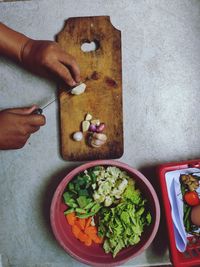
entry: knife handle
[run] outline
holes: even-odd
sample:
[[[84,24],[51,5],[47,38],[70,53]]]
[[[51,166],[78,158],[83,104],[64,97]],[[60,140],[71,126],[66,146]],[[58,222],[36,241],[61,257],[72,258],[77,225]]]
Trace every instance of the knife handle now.
[[[34,114],[41,115],[43,113],[43,109],[39,108],[37,109],[36,109],[31,113]]]

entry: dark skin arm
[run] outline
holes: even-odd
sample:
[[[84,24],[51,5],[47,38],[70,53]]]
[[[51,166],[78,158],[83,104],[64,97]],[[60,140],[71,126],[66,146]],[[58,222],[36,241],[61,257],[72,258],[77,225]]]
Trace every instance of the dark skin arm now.
[[[0,56],[5,56],[18,63],[28,70],[39,75],[46,77],[52,77],[62,80],[67,86],[74,86],[80,82],[80,71],[77,63],[73,56],[66,53],[56,42],[43,40],[34,40],[22,34],[11,29],[2,23],[0,23]],[[14,149],[23,147],[32,133],[38,131],[41,126],[45,124],[45,117],[42,115],[38,115],[31,113],[38,107],[34,105],[32,107],[26,108],[8,109],[0,111],[0,149]]]
[[[38,107],[34,105],[32,107],[28,108],[19,108],[7,109],[0,111],[0,123],[1,127],[0,132],[0,149],[2,150],[13,149],[18,149],[23,147],[27,141],[31,134],[39,130],[40,126],[43,126],[45,123],[45,117],[42,115],[35,115],[31,113]]]

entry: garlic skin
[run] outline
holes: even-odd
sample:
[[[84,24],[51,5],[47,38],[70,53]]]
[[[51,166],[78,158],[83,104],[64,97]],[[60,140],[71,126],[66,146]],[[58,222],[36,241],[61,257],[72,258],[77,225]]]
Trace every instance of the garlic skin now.
[[[83,93],[84,93],[84,92],[86,88],[86,84],[84,83],[82,83],[72,89],[71,92],[71,94],[75,95],[79,95]]]
[[[107,139],[107,136],[105,134],[101,133],[94,133],[93,136],[93,138],[98,139],[104,141],[108,140]]]
[[[75,132],[73,135],[73,140],[76,141],[81,141],[83,139],[83,135],[82,132]]]
[[[107,136],[105,134],[99,133],[94,133],[90,138],[90,145],[95,148],[98,148],[105,144],[107,140]]]

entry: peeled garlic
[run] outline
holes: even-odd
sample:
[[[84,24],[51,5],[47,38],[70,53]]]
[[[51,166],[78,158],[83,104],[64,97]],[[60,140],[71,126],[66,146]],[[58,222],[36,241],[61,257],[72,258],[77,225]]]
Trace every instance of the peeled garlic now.
[[[76,141],[81,141],[83,137],[83,136],[82,132],[75,132],[73,135],[73,139]]]
[[[91,120],[91,123],[97,126],[101,125],[100,124],[100,120],[98,119],[95,119]]]
[[[86,84],[84,83],[82,83],[72,89],[71,92],[71,94],[78,95],[82,94],[82,92],[83,94],[86,88]]]
[[[90,121],[92,119],[92,115],[88,113],[87,112],[85,119],[86,121]]]
[[[82,122],[82,131],[84,132],[88,131],[88,130],[90,126],[90,122],[86,120],[85,120],[83,121]]]

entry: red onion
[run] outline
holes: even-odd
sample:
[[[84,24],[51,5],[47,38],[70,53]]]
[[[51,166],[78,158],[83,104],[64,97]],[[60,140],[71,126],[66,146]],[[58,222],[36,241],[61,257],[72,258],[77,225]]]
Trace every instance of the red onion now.
[[[105,125],[106,124],[102,123],[100,125],[96,127],[96,132],[100,133],[103,132],[104,128],[105,130]]]
[[[97,130],[96,125],[92,124],[91,125],[90,123],[89,131],[96,132],[96,128]]]

